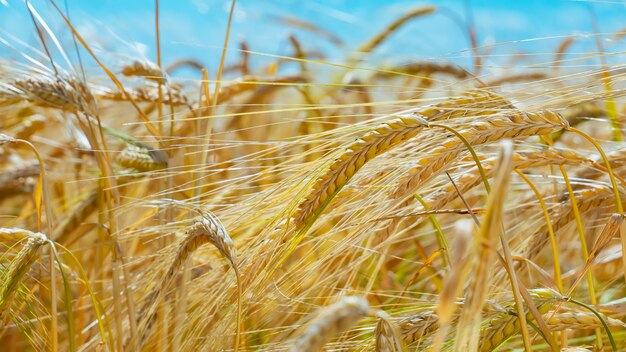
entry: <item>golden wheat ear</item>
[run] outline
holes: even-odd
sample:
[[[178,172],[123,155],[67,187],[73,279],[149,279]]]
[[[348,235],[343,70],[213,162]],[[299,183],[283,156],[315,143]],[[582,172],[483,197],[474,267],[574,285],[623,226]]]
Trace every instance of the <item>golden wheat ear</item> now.
[[[317,314],[316,318],[310,323],[306,329],[296,340],[289,351],[293,352],[315,352],[320,351],[327,342],[340,333],[346,330],[368,314],[370,310],[367,302],[364,298],[356,296],[348,296],[343,298],[338,302],[330,306],[322,308]]]
[[[238,288],[240,290],[239,280],[237,266],[237,254],[234,242],[220,221],[214,216],[207,212],[202,212],[203,215],[194,221],[194,224],[187,228],[183,237],[179,243],[176,251],[168,268],[164,274],[161,282],[153,291],[149,293],[143,306],[139,312],[138,331],[136,336],[131,336],[127,345],[133,349],[141,348],[144,344],[156,319],[157,309],[163,296],[172,289],[176,281],[176,278],[186,260],[201,246],[205,244],[211,244],[218,249],[221,254],[236,272],[237,276]],[[239,296],[238,309],[237,332],[237,340],[239,337],[240,316],[241,305]]]
[[[49,240],[44,234],[20,229],[10,228],[11,229],[0,228],[0,237],[8,237],[12,239],[26,239],[26,242],[17,255],[3,274],[3,279],[0,288],[0,330],[4,327],[11,311],[10,306],[21,282],[32,266],[40,257],[40,250]]]

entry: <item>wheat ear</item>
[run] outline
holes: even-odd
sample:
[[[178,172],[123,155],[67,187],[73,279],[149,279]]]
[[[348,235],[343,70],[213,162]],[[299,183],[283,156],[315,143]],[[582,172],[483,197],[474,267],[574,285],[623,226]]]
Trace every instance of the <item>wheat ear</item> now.
[[[385,122],[350,145],[345,150],[316,181],[310,192],[300,204],[294,217],[297,226],[303,225],[320,214],[332,199],[350,180],[367,162],[414,137],[427,125],[428,121],[436,121],[467,116],[490,115],[502,109],[513,108],[503,99],[487,92],[470,92],[467,96],[456,98],[419,110],[419,113],[403,114],[398,118]]]
[[[356,296],[348,296],[343,298],[338,302],[321,310],[317,316],[309,325],[302,335],[297,338],[290,350],[292,352],[315,352],[319,351],[323,348],[324,344],[341,332],[345,331],[369,313],[369,306],[367,302],[364,298]]]
[[[60,110],[73,112],[82,111],[90,114],[93,110],[93,105],[95,101],[88,87],[78,80],[56,78],[58,79],[42,79],[38,80],[30,79],[23,79],[14,81],[11,86],[12,92],[18,97],[38,105],[45,107],[55,108]]]
[[[209,243],[215,246],[222,255],[233,268],[236,268],[236,249],[234,243],[221,223],[211,213],[206,213],[198,219],[187,229],[183,239],[180,243],[172,261],[164,275],[160,285],[155,288],[147,297],[146,302],[140,311],[138,324],[138,331],[137,336],[131,337],[130,344],[135,350],[142,346],[146,339],[148,332],[155,320],[158,306],[163,296],[173,287],[177,275],[184,263],[196,249],[205,244]]]
[[[518,138],[548,134],[562,129],[568,126],[566,121],[557,113],[549,111],[533,113],[518,112],[505,114],[478,121],[472,121],[468,123],[468,127],[458,132],[472,145],[478,145],[496,141],[507,138]],[[395,198],[401,198],[413,193],[426,181],[432,178],[435,173],[441,170],[462,152],[464,145],[462,141],[454,136],[445,140],[438,146],[429,151],[429,155],[423,157],[418,160],[418,165],[408,171],[408,175],[401,179],[397,187],[391,195]]]
[[[425,311],[403,319],[398,324],[404,341],[407,345],[420,340],[426,336],[436,331],[439,327],[439,317],[434,311]]]
[[[587,312],[549,312],[543,315],[544,319],[552,331],[560,331],[569,329],[574,330],[591,330],[604,327],[599,320],[593,313]],[[607,317],[603,317],[608,326],[626,328],[626,324],[620,320]]]
[[[405,352],[407,349],[397,324],[391,319],[389,315],[383,311],[378,311],[377,313],[378,321],[375,329],[376,349],[377,352]]]
[[[168,166],[167,157],[165,154],[153,149],[143,148],[130,144],[119,154],[116,160],[117,163],[126,168],[136,170],[140,172],[153,171],[163,169]]]
[[[19,229],[0,229],[1,234],[11,236],[11,235],[26,236],[27,241],[18,254],[11,263],[4,274],[2,285],[0,287],[0,328],[3,327],[10,311],[10,306],[17,289],[23,278],[30,268],[39,257],[41,247],[45,244],[49,242],[48,238],[42,233],[36,233]]]
[[[123,67],[122,72],[123,75],[128,77],[137,76],[160,83],[165,83],[167,79],[165,73],[155,64],[151,62],[145,61],[135,61],[130,64]]]
[[[479,347],[479,351],[484,352],[491,352],[503,343],[510,337],[520,332],[520,320],[511,311],[511,314],[500,314],[490,320],[488,324],[481,332]],[[538,310],[541,314],[545,314],[558,302],[564,299],[558,292],[548,289],[536,289],[534,290],[529,290]],[[530,312],[525,314],[528,321],[532,321],[533,316]]]

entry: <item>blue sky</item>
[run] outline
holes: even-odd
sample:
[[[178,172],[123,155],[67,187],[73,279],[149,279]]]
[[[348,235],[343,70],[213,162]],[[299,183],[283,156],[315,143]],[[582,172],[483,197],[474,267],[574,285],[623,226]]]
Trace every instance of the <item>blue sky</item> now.
[[[470,63],[469,45],[465,32],[445,13],[464,18],[466,13],[463,1],[444,0],[427,2],[422,1],[282,0],[238,0],[232,29],[230,58],[237,56],[237,42],[242,39],[248,41],[251,50],[278,55],[290,55],[292,51],[287,37],[292,33],[299,38],[306,50],[319,50],[327,54],[326,60],[340,62],[345,54],[376,33],[407,10],[426,3],[447,9],[441,13],[413,21],[396,33],[377,50],[373,60],[380,63],[420,60],[454,61],[464,65]],[[594,2],[555,0],[528,0],[522,1],[470,0],[471,9],[481,46],[491,47],[489,64],[504,64],[511,54],[520,53],[527,56],[529,64],[545,61],[565,36],[574,34],[580,36],[571,48],[570,58],[596,50],[596,45],[591,35],[593,31],[590,8],[597,15],[600,33],[609,33],[626,28],[626,4],[618,1]],[[79,30],[109,62],[126,61],[128,57],[154,59],[154,0],[67,0],[72,19]],[[211,67],[217,65],[224,37],[230,1],[214,0],[161,0],[161,23],[163,60],[166,64],[177,59],[192,58],[202,61]],[[35,32],[23,0],[0,0],[0,37],[5,39],[15,36],[29,44],[39,47]],[[333,33],[346,43],[346,49],[339,49],[327,40],[298,29],[284,26],[276,21],[276,16],[289,16],[312,22]],[[32,4],[45,19],[67,49],[71,49],[71,35],[47,0],[32,0]],[[625,42],[613,43],[609,34],[603,40],[606,52],[618,52],[626,50]],[[0,49],[0,58],[18,55],[3,45]],[[253,64],[265,64],[271,58],[255,55]],[[56,1],[63,8],[63,0]]]

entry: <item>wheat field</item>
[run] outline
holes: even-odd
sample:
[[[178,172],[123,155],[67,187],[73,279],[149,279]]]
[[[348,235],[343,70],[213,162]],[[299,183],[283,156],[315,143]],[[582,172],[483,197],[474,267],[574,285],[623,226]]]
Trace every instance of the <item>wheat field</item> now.
[[[454,35],[467,37],[468,65],[449,60],[376,61],[375,52],[405,26],[449,11],[436,4],[419,4],[395,18],[381,18],[382,28],[351,50],[322,24],[284,17],[281,25],[290,30],[286,55],[253,51],[245,40],[234,39],[230,22],[238,4],[230,1],[228,24],[219,34],[224,45],[216,51],[215,68],[193,58],[162,63],[158,15],[153,18],[157,57],[134,57],[116,63],[75,25],[63,4],[50,0],[47,15],[29,1],[13,3],[29,10],[34,40],[26,45],[3,28],[0,44],[20,55],[0,57],[0,351],[547,351],[626,351],[626,221],[626,75],[623,52],[615,49],[626,33],[619,28],[604,28],[603,32],[550,38],[551,52],[507,54],[501,67],[492,66],[496,49],[516,43],[484,44],[469,20]],[[338,47],[343,59],[329,58],[298,37],[304,31]],[[65,41],[49,26],[50,16],[64,25]],[[584,41],[594,49],[581,53],[575,46]],[[177,79],[179,70],[188,71],[193,79]]]

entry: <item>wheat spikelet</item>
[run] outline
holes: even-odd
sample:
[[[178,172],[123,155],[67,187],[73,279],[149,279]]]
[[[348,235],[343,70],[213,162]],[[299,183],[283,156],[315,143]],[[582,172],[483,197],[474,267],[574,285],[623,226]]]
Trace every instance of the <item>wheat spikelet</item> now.
[[[439,317],[432,311],[425,311],[418,314],[405,318],[398,322],[399,327],[404,340],[407,345],[420,340],[437,330],[439,327]]]
[[[158,86],[148,85],[144,87],[126,89],[126,93],[136,102],[151,103],[155,103],[159,101]],[[161,100],[163,104],[175,106],[189,106],[189,99],[178,89],[174,85],[169,85],[162,87],[162,98]],[[99,94],[102,99],[116,101],[128,101],[129,99],[122,93],[118,91],[110,91]]]
[[[218,219],[209,213],[204,213],[200,218],[194,221],[194,224],[187,229],[183,238],[180,243],[172,261],[168,268],[162,277],[161,283],[147,295],[146,302],[140,311],[138,326],[138,332],[136,336],[131,336],[130,342],[130,346],[135,350],[144,344],[148,333],[156,318],[156,314],[158,306],[162,298],[174,285],[176,277],[184,263],[196,249],[205,244],[209,243],[216,247],[221,254],[234,269],[236,266],[236,249],[234,243],[225,229]]]
[[[321,310],[317,316],[309,325],[302,335],[296,340],[290,350],[292,352],[316,352],[321,350],[326,342],[349,328],[369,313],[369,306],[367,302],[364,298],[356,296],[348,296],[343,298],[338,302]]]
[[[117,163],[126,168],[133,169],[142,172],[158,170],[168,167],[167,156],[163,153],[151,148],[144,147],[144,148],[129,144],[118,156],[116,160]]]
[[[304,224],[310,217],[323,211],[326,204],[355,174],[365,163],[415,136],[426,127],[427,121],[436,121],[457,118],[469,115],[487,115],[495,113],[500,109],[507,109],[511,106],[501,98],[494,98],[493,94],[482,92],[477,93],[470,93],[468,97],[457,98],[429,107],[420,110],[418,114],[406,115],[384,123],[347,147],[344,153],[335,160],[324,174],[317,179],[311,191],[301,203],[295,216],[297,226]]]
[[[398,327],[384,311],[377,312],[378,320],[375,330],[376,344],[376,352],[402,352],[407,350]]]
[[[576,196],[576,202],[579,208],[581,214],[591,209],[595,209],[603,205],[614,203],[614,196],[611,189],[604,187],[590,187],[577,191]],[[559,229],[565,226],[575,219],[574,213],[570,203],[569,197],[563,200],[550,211],[550,217],[553,223],[552,225],[555,232]],[[544,224],[542,227],[529,237],[530,241],[524,248],[522,256],[531,260],[546,246],[549,239],[547,233],[547,225]]]
[[[43,107],[48,107],[71,112],[83,111],[89,114],[94,111],[92,106],[95,102],[88,87],[78,80],[72,79],[59,79],[54,80],[50,79],[39,79],[41,80],[27,79],[17,80],[12,83],[12,91],[16,96]]]
[[[610,165],[613,170],[625,167],[626,165],[626,149],[620,149],[607,154],[607,156]],[[576,178],[585,179],[597,179],[606,174],[605,170],[593,169],[585,169],[578,171],[575,175]],[[599,159],[594,159],[594,164],[604,165],[603,160]],[[573,185],[575,189],[580,188],[578,185]]]
[[[0,234],[7,235],[15,234],[19,236],[24,236],[28,238],[26,243],[4,273],[2,283],[0,287],[0,328],[3,327],[10,311],[10,306],[15,293],[22,279],[36,260],[39,258],[39,250],[44,244],[48,243],[47,237],[41,233],[34,233],[29,231],[18,229],[0,229]]]
[[[510,337],[520,332],[520,322],[516,315],[504,314],[499,314],[488,322],[487,326],[482,330],[479,345],[479,351],[484,352],[488,352],[493,350],[499,346]],[[529,291],[538,310],[541,314],[545,314],[558,302],[564,299],[558,292],[547,289],[534,289]],[[530,322],[533,318],[532,313],[528,312],[525,317]]]
[[[557,131],[568,126],[559,114],[548,111],[533,113],[512,113],[481,120],[469,122],[469,126],[458,132],[473,146],[497,141],[506,138],[516,138],[547,134]],[[430,150],[428,155],[417,160],[419,165],[409,170],[407,176],[400,180],[398,185],[391,195],[395,198],[399,198],[415,193],[416,189],[455,159],[465,149],[462,141],[455,137],[451,137],[442,142],[441,145]]]
[[[124,66],[122,70],[122,74],[127,77],[138,76],[143,77],[146,79],[157,82],[164,83],[168,80],[164,72],[155,64],[151,62],[145,61],[134,61],[132,64]]]
[[[543,315],[545,321],[552,331],[560,331],[569,329],[574,330],[584,330],[602,328],[603,326],[597,317],[592,312],[549,312]],[[619,320],[607,317],[603,317],[608,326],[613,327],[619,327],[626,328],[626,324]]]
[[[551,165],[569,165],[576,166],[592,162],[587,158],[570,150],[559,150],[555,148],[547,148],[541,151],[517,152],[513,154],[513,168],[521,170]],[[424,201],[428,204],[430,209],[434,210],[441,209],[447,204],[458,197],[456,190],[453,184],[447,184],[424,197]],[[478,172],[476,167],[472,167],[469,171],[460,173],[455,180],[455,184],[462,194],[481,184],[482,180],[481,176]],[[495,160],[490,159],[482,162],[483,168],[487,177],[490,178],[494,175],[495,169]]]

